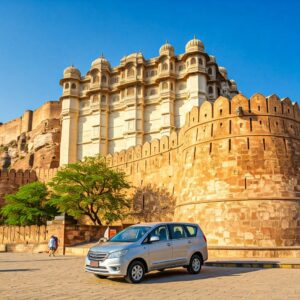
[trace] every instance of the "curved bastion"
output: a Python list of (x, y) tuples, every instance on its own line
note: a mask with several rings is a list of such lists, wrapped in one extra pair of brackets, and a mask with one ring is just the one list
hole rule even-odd
[[(212, 255), (257, 256), (300, 256), (300, 113), (298, 105), (293, 103), (287, 98), (280, 100), (275, 94), (267, 98), (260, 94), (255, 95), (249, 100), (239, 93), (231, 101), (221, 96), (214, 103), (204, 102), (201, 107), (195, 107), (186, 116), (185, 125), (178, 133), (174, 132), (169, 136), (106, 157), (109, 165), (127, 173), (134, 186), (141, 191), (141, 197), (134, 204), (134, 211), (145, 209), (149, 188), (156, 190), (158, 198), (152, 195), (148, 202), (149, 210), (161, 205), (160, 190), (164, 192), (163, 207), (170, 201), (174, 201), (174, 220), (195, 222), (200, 224), (206, 234)], [(160, 219), (170, 219), (170, 212), (166, 216), (161, 209)], [(159, 214), (153, 214), (157, 220)]]

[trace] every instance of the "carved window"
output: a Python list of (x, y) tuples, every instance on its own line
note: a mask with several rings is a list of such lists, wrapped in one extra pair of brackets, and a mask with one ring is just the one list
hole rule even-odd
[(127, 76), (129, 77), (134, 76), (134, 68), (133, 67), (129, 67), (129, 68), (127, 72)]
[(174, 68), (172, 61), (170, 64), (170, 70), (173, 70)]
[(181, 65), (179, 65), (178, 70), (179, 72), (183, 70), (185, 70), (185, 65), (183, 64)]
[(107, 81), (107, 77), (104, 75), (102, 75), (101, 79), (101, 83), (106, 83)]
[(163, 82), (162, 84), (162, 88), (163, 90), (168, 89), (168, 82)]
[(211, 86), (208, 87), (208, 92), (209, 94), (213, 94), (214, 90), (213, 92), (213, 87)]
[(168, 70), (168, 64), (167, 63), (163, 63), (162, 68), (162, 70)]
[(202, 58), (199, 58), (198, 61), (200, 65), (203, 65), (203, 61)]
[(97, 70), (93, 70), (91, 73), (92, 79), (92, 83), (98, 83), (99, 82), (99, 78), (98, 71)]
[(98, 102), (99, 98), (99, 95), (94, 95), (92, 99), (93, 104), (94, 103)]
[(76, 89), (76, 85), (77, 84), (73, 83), (72, 82), (71, 89)]
[(69, 83), (66, 83), (65, 85), (65, 89), (69, 89)]
[(104, 95), (101, 96), (101, 101), (102, 103), (106, 103), (106, 96)]
[(208, 74), (211, 75), (212, 75), (212, 68), (208, 68)]
[(150, 95), (155, 95), (157, 93), (156, 90), (157, 89), (151, 89), (150, 91)]
[(179, 90), (184, 90), (186, 88), (186, 84), (185, 83), (181, 83), (179, 86)]
[(193, 57), (191, 60), (191, 65), (197, 64), (196, 63), (196, 59)]
[(112, 77), (111, 80), (111, 84), (119, 83), (118, 82), (118, 76), (114, 76), (116, 77)]
[(155, 70), (151, 70), (150, 76), (153, 77), (151, 76), (156, 76), (157, 75), (157, 71)]

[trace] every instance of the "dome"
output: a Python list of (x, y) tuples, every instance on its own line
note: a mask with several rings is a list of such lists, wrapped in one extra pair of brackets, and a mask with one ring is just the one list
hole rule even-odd
[(166, 43), (160, 47), (159, 52), (160, 56), (164, 55), (173, 56), (174, 54), (174, 47), (166, 41)]
[(80, 80), (81, 75), (80, 71), (75, 67), (73, 65), (68, 67), (64, 70), (64, 77), (79, 78)]
[(223, 67), (219, 66), (219, 71), (224, 78), (227, 79), (227, 71), (225, 67)]
[(92, 67), (100, 65), (101, 66), (105, 66), (109, 67), (109, 63), (102, 54), (102, 55), (93, 61), (91, 65)]
[(211, 55), (209, 55), (210, 62), (212, 62), (216, 63), (216, 57)]
[(230, 81), (232, 89), (236, 90), (237, 89), (237, 85), (235, 81), (236, 80), (231, 79)]
[(198, 39), (195, 37), (187, 43), (185, 47), (185, 51), (188, 52), (200, 51), (203, 52), (204, 50), (204, 45), (201, 40)]

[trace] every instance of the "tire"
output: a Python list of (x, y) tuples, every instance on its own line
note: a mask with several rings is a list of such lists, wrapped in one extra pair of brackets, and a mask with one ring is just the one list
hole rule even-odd
[(200, 273), (202, 265), (203, 264), (201, 256), (198, 254), (193, 254), (190, 260), (190, 262), (187, 268), (188, 272), (191, 274), (196, 274)]
[(97, 274), (94, 273), (94, 276), (100, 279), (106, 279), (107, 277), (108, 276)]
[(129, 266), (127, 271), (127, 275), (125, 276), (125, 280), (129, 283), (139, 283), (144, 279), (145, 271), (145, 267), (143, 263), (139, 261), (133, 261)]

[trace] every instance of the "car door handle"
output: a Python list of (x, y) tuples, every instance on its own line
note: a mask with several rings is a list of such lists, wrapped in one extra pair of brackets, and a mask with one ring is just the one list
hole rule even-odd
[(171, 242), (170, 244), (168, 241), (167, 246), (171, 246)]

